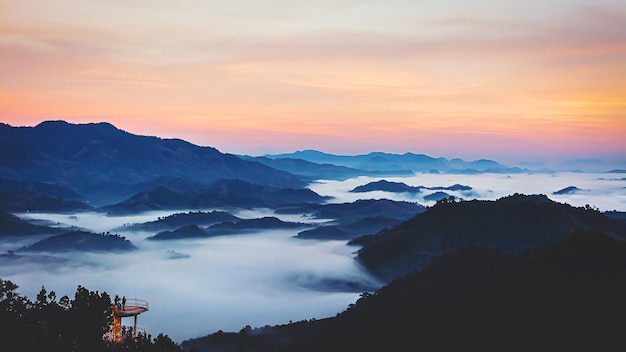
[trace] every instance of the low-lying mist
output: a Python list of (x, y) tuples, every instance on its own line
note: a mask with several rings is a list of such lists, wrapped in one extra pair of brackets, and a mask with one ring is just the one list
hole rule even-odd
[[(442, 191), (458, 198), (493, 200), (515, 193), (530, 194), (545, 194), (551, 199), (558, 202), (567, 203), (573, 206), (583, 206), (587, 204), (596, 207), (602, 211), (626, 211), (626, 175), (622, 174), (600, 173), (565, 173), (549, 174), (478, 174), (474, 175), (460, 174), (417, 174), (411, 177), (387, 177), (383, 178), (359, 177), (343, 181), (321, 180), (310, 185), (309, 188), (323, 196), (331, 196), (336, 198), (331, 202), (350, 202), (360, 199), (378, 199), (385, 198), (395, 200), (412, 201), (428, 206), (434, 205), (435, 201), (424, 200), (424, 196), (434, 193), (434, 190), (415, 194), (409, 193), (397, 193), (378, 191), (362, 193), (350, 193), (349, 191), (358, 186), (383, 179), (395, 182), (402, 182), (410, 186), (441, 187), (448, 187), (456, 184), (460, 184), (472, 187), (471, 191)], [(575, 193), (556, 195), (552, 193), (571, 186), (581, 189)]]
[[(218, 330), (237, 331), (246, 325), (259, 326), (280, 324), (299, 320), (332, 316), (343, 310), (357, 299), (360, 292), (356, 290), (343, 291), (347, 283), (360, 287), (376, 288), (379, 284), (352, 259), (355, 247), (346, 246), (344, 241), (306, 241), (294, 238), (295, 231), (275, 230), (246, 234), (189, 240), (149, 241), (145, 238), (155, 233), (115, 231), (133, 242), (140, 250), (127, 253), (98, 253), (88, 252), (40, 253), (70, 260), (60, 265), (4, 267), (1, 276), (18, 284), (22, 293), (33, 299), (43, 284), (58, 295), (73, 295), (77, 285), (115, 295), (149, 299), (150, 311), (139, 316), (139, 325), (152, 334), (163, 332), (178, 341), (207, 334)], [(126, 224), (149, 221), (174, 213), (170, 211), (150, 213), (124, 217), (107, 217), (97, 213), (63, 214), (21, 214), (25, 217), (49, 220), (55, 223), (87, 228), (98, 233)], [(239, 217), (259, 217), (268, 215), (268, 210), (238, 212)], [(281, 216), (283, 220), (306, 220), (298, 216)], [(132, 325), (132, 318), (126, 318), (125, 324)]]
[[(377, 288), (380, 284), (354, 260), (355, 247), (347, 246), (345, 241), (323, 241), (295, 239), (298, 230), (276, 230), (199, 239), (153, 241), (145, 240), (152, 232), (123, 230), (125, 224), (148, 222), (180, 211), (160, 211), (120, 217), (111, 217), (96, 213), (62, 214), (17, 214), (28, 219), (45, 220), (57, 226), (74, 226), (92, 231), (117, 233), (130, 239), (140, 249), (125, 253), (85, 253), (81, 252), (39, 253), (67, 260), (45, 264), (12, 265), (0, 267), (0, 278), (9, 279), (21, 287), (17, 290), (33, 300), (43, 284), (48, 291), (54, 290), (58, 296), (73, 295), (78, 285), (115, 295), (149, 299), (150, 311), (139, 316), (139, 325), (153, 335), (163, 332), (179, 342), (185, 339), (207, 335), (218, 330), (237, 331), (247, 325), (254, 327), (279, 324), (306, 319), (334, 316), (355, 302), (361, 292)], [(604, 211), (611, 210), (626, 211), (626, 180), (620, 174), (592, 174), (560, 173), (556, 174), (491, 174), (473, 175), (419, 174), (412, 177), (384, 178), (389, 181), (402, 182), (412, 186), (443, 187), (460, 184), (472, 187), (470, 191), (444, 191), (460, 199), (495, 199), (515, 193), (545, 194), (553, 200), (577, 206), (591, 205)], [(318, 181), (309, 187), (322, 196), (333, 196), (332, 203), (350, 202), (360, 199), (384, 198), (417, 202), (424, 205), (432, 205), (434, 201), (424, 201), (424, 197), (434, 190), (415, 194), (377, 191), (364, 193), (349, 193), (352, 188), (382, 179), (362, 177), (343, 181)], [(325, 219), (312, 219), (306, 215), (277, 215), (267, 208), (234, 212), (236, 216), (243, 218), (276, 216), (285, 221), (316, 223)], [(30, 237), (22, 240), (6, 239), (0, 242), (0, 250), (5, 252), (34, 242), (40, 238)], [(571, 185), (581, 189), (572, 194), (555, 195), (551, 194)], [(125, 318), (124, 324), (132, 325), (132, 318)]]

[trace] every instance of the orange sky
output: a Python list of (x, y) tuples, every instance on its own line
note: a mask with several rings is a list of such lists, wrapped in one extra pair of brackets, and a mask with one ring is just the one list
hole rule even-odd
[(424, 153), (437, 156), (507, 160), (583, 157), (626, 159), (626, 5), (621, 1), (570, 0), (502, 2), (484, 1), (463, 2), (448, 0), (429, 5), (407, 0), (371, 1), (348, 0), (299, 2), (258, 0), (217, 5), (206, 1), (86, 1), (0, 0), (0, 121), (15, 125), (34, 125), (44, 120), (61, 119), (73, 122), (110, 122), (131, 133), (183, 138), (197, 144), (213, 146), (224, 152), (254, 154), (312, 149), (343, 154), (375, 151)]

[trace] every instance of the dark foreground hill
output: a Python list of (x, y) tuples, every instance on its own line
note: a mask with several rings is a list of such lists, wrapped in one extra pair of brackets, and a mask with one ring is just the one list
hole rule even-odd
[(626, 237), (626, 232), (618, 222), (591, 208), (580, 208), (552, 201), (544, 195), (524, 195), (516, 194), (493, 201), (483, 201), (475, 200), (458, 202), (443, 200), (426, 211), (392, 229), (382, 231), (375, 235), (360, 237), (351, 243), (363, 245), (358, 254), (358, 259), (377, 276), (387, 281), (404, 276), (428, 264), (432, 258), (452, 249), (471, 246), (486, 246), (507, 253), (519, 253), (548, 245), (561, 240), (573, 233), (585, 231), (600, 231), (615, 236)]
[(365, 294), (351, 307), (336, 317), (254, 329), (247, 327), (236, 333), (219, 332), (208, 336), (183, 342), (182, 346), (188, 350), (193, 347), (206, 351), (434, 351), (620, 351), (626, 348), (623, 332), (625, 328), (626, 302), (626, 242), (598, 233), (578, 233), (547, 247), (519, 255), (507, 255), (488, 248), (475, 247), (456, 250), (439, 257), (422, 270), (391, 283), (372, 294)]
[(62, 121), (46, 121), (34, 127), (14, 127), (0, 123), (0, 177), (16, 181), (32, 181), (49, 183), (65, 187), (91, 200), (102, 204), (121, 199), (139, 191), (138, 185), (148, 184), (154, 180), (169, 177), (186, 177), (204, 182), (213, 182), (220, 179), (230, 178), (283, 187), (294, 186), (304, 186), (304, 182), (296, 176), (283, 171), (279, 171), (257, 162), (243, 160), (233, 155), (224, 154), (213, 148), (197, 146), (182, 140), (133, 135), (106, 123), (72, 124)]

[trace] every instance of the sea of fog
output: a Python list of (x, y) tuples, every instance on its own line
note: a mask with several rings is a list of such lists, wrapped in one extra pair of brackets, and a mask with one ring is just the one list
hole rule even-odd
[[(33, 300), (43, 284), (58, 295), (73, 295), (78, 285), (115, 295), (148, 299), (150, 310), (139, 317), (139, 325), (153, 335), (163, 332), (179, 342), (185, 339), (207, 335), (218, 330), (237, 331), (247, 325), (257, 327), (334, 316), (356, 301), (360, 293), (327, 288), (324, 283), (345, 281), (361, 283), (366, 286), (376, 287), (380, 284), (353, 260), (357, 247), (347, 246), (345, 241), (317, 241), (292, 238), (298, 231), (289, 230), (269, 231), (191, 240), (149, 241), (145, 238), (155, 233), (112, 230), (124, 224), (152, 221), (175, 211), (160, 211), (120, 217), (110, 217), (95, 213), (63, 214), (16, 214), (25, 218), (48, 221), (59, 226), (74, 226), (97, 232), (112, 232), (125, 236), (138, 247), (138, 251), (120, 254), (102, 253), (61, 253), (49, 254), (69, 259), (67, 265), (0, 266), (0, 277), (11, 280), (21, 287), (17, 290)], [(466, 199), (496, 199), (513, 193), (546, 194), (553, 200), (577, 206), (591, 205), (602, 210), (626, 211), (626, 179), (618, 174), (559, 173), (555, 174), (490, 174), (474, 175), (418, 174), (412, 177), (384, 178), (389, 181), (403, 182), (411, 186), (444, 187), (460, 184), (472, 187), (471, 191), (445, 193)], [(360, 199), (375, 199), (384, 198), (417, 202), (424, 205), (433, 205), (422, 198), (431, 191), (416, 194), (380, 192), (350, 193), (353, 188), (381, 178), (361, 177), (344, 181), (319, 181), (310, 185), (311, 189), (324, 196), (332, 196), (332, 203), (350, 202)], [(305, 215), (277, 215), (266, 209), (238, 211), (235, 216), (250, 218), (273, 215), (286, 221), (319, 222)], [(18, 242), (14, 240), (0, 242), (0, 251), (5, 252), (36, 240), (31, 239)], [(570, 186), (578, 187), (581, 191), (566, 195), (555, 195), (551, 193)], [(132, 318), (125, 318), (123, 324), (132, 325)]]
[[(473, 187), (471, 191), (442, 191), (458, 198), (493, 200), (515, 193), (530, 194), (544, 194), (554, 201), (565, 203), (575, 206), (584, 206), (588, 204), (603, 211), (626, 211), (626, 174), (593, 173), (515, 174), (478, 174), (474, 175), (458, 174), (428, 174), (424, 173), (409, 177), (384, 177), (386, 181), (401, 182), (411, 186), (440, 187), (447, 187), (457, 184)], [(321, 195), (336, 197), (331, 202), (350, 202), (360, 199), (379, 199), (383, 198), (416, 202), (428, 206), (434, 205), (435, 201), (425, 201), (423, 197), (435, 192), (434, 190), (415, 194), (407, 193), (396, 193), (377, 191), (362, 193), (351, 193), (350, 190), (360, 185), (379, 180), (384, 178), (360, 177), (342, 181), (319, 180), (308, 187)], [(553, 193), (571, 186), (581, 189), (572, 194), (555, 195)]]

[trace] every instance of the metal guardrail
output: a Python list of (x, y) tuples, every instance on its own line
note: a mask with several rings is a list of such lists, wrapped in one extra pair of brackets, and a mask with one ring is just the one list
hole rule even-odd
[(149, 304), (147, 299), (135, 298), (127, 298), (126, 301), (126, 306), (136, 306), (144, 308), (147, 310), (149, 310)]

